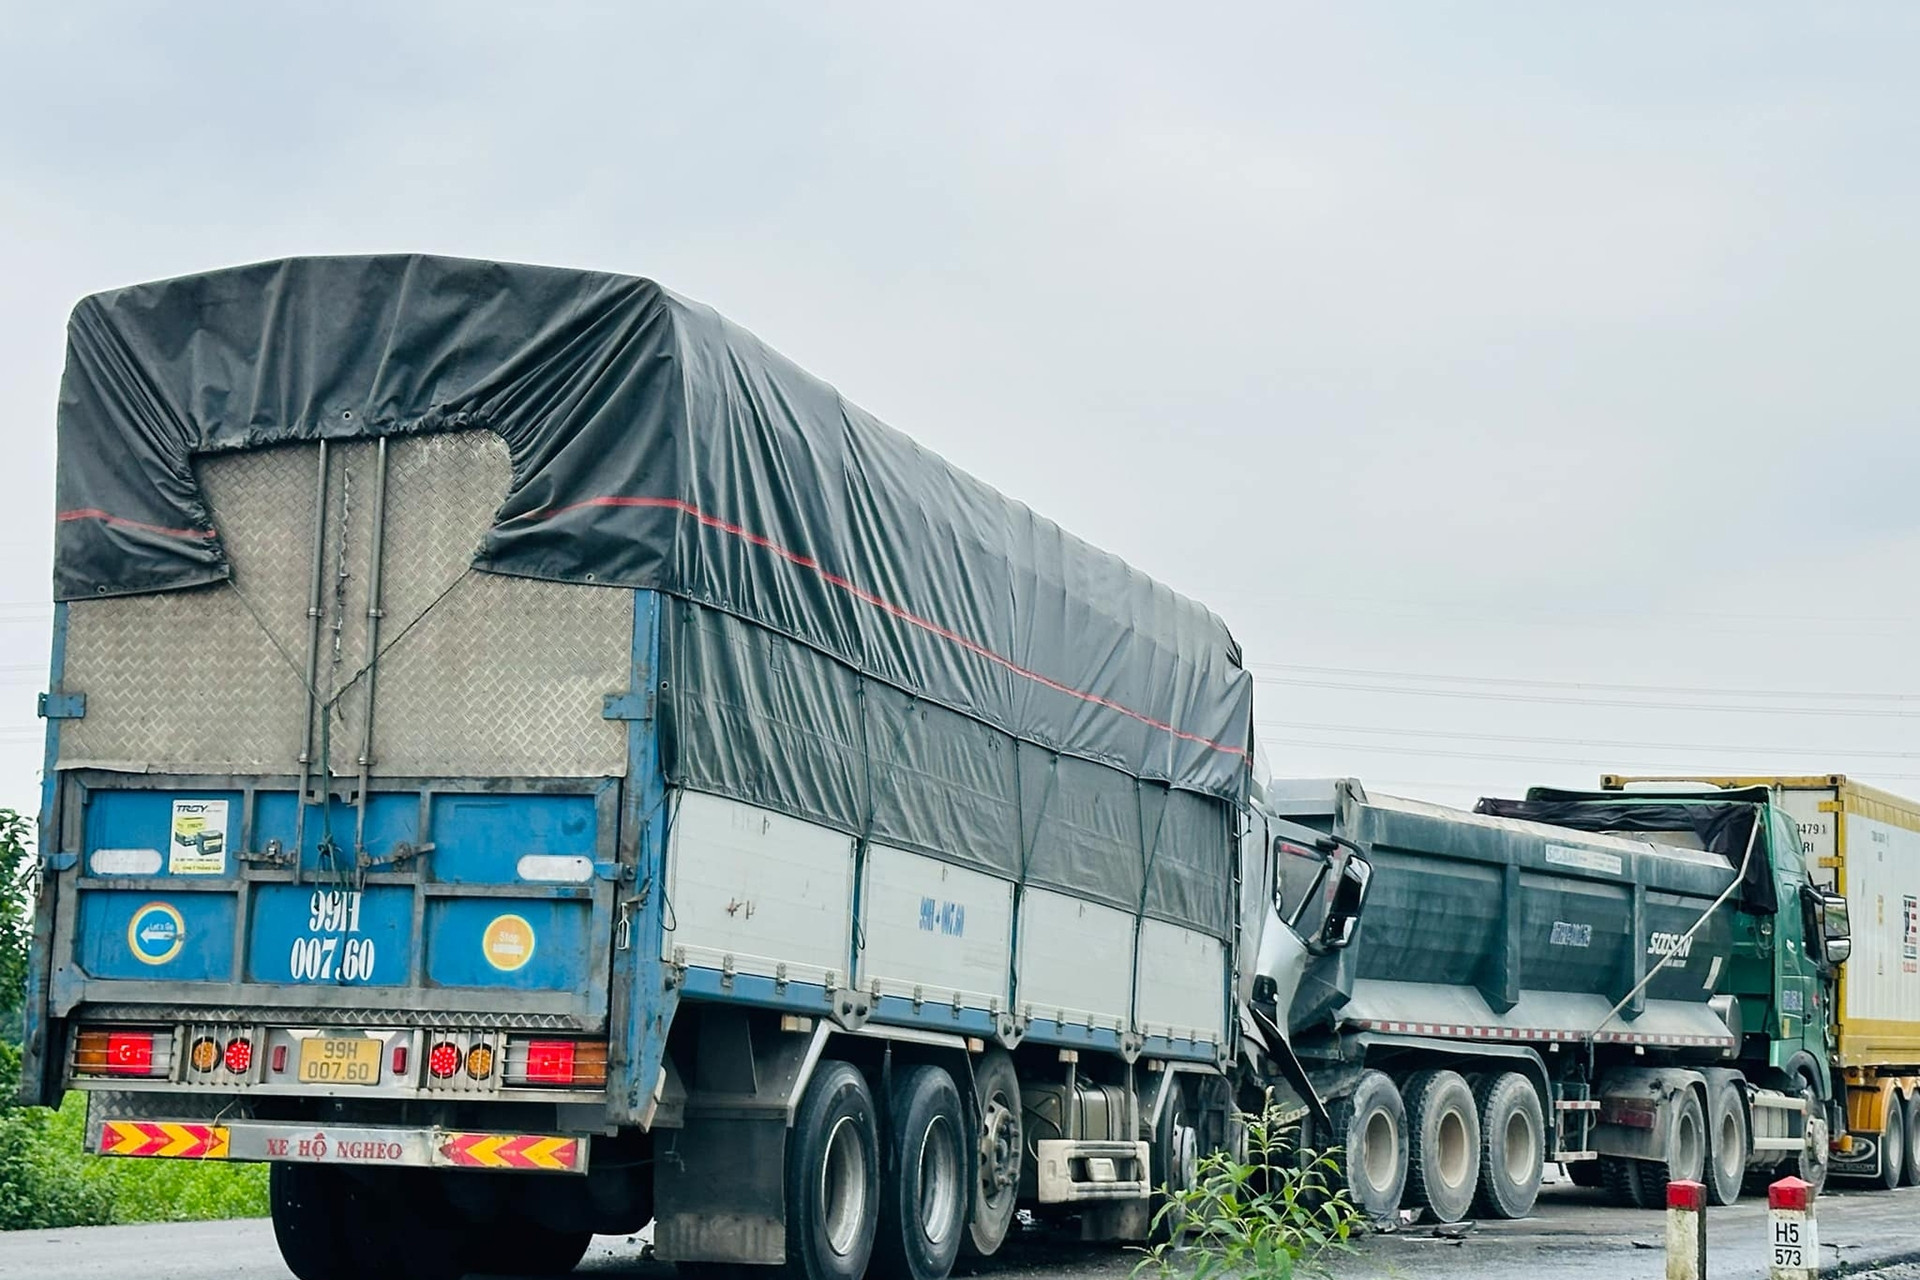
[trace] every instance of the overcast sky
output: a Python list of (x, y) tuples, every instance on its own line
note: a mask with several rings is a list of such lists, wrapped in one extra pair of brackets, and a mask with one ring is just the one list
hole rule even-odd
[(1913, 351), (1920, 324), (1920, 7), (1889, 5), (818, 5), (180, 4), (0, 4), (0, 419), (12, 499), (0, 508), (0, 804), (34, 804), (48, 632), (54, 412), (68, 309), (86, 292), (292, 253), (419, 251), (583, 266), (649, 276), (727, 313), (898, 428), (1221, 613), (1261, 678), (1257, 716), (1277, 773), (1357, 775), (1379, 788), (1459, 803), (1535, 783), (1590, 784), (1602, 769), (1847, 772), (1920, 796), (1920, 462)]

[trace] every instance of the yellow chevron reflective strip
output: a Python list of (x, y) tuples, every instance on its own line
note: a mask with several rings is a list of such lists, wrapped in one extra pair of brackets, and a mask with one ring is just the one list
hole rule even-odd
[(99, 1150), (101, 1154), (157, 1158), (224, 1159), (229, 1151), (229, 1130), (223, 1126), (193, 1123), (110, 1120), (103, 1122)]
[(566, 1170), (572, 1168), (577, 1146), (574, 1140), (548, 1136), (524, 1148), (521, 1154), (529, 1163), (552, 1170)]
[(449, 1135), (441, 1148), (443, 1157), (451, 1164), (475, 1167), (566, 1172), (575, 1170), (580, 1166), (583, 1148), (576, 1138), (542, 1135), (488, 1134), (457, 1133)]

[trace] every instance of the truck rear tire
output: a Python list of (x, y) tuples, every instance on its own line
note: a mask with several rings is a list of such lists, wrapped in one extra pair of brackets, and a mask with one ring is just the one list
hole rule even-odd
[(952, 1269), (968, 1219), (969, 1189), (965, 1112), (951, 1076), (940, 1067), (923, 1065), (897, 1070), (889, 1099), (887, 1157), (880, 1187), (879, 1221), (872, 1262), (882, 1274), (901, 1280), (944, 1280)]
[(344, 1194), (341, 1171), (323, 1166), (277, 1162), (270, 1165), (269, 1182), (271, 1217), (276, 1241), (286, 1266), (300, 1280), (347, 1280), (354, 1272), (353, 1243), (345, 1234), (342, 1209)]
[(1665, 1208), (1667, 1184), (1671, 1181), (1702, 1181), (1707, 1167), (1707, 1134), (1704, 1113), (1699, 1097), (1690, 1087), (1677, 1094), (1668, 1122), (1665, 1160), (1640, 1161), (1638, 1172), (1641, 1191), (1641, 1208)]
[(1563, 1168), (1568, 1178), (1575, 1186), (1585, 1189), (1597, 1189), (1603, 1187), (1604, 1183), (1598, 1159), (1563, 1162)]
[(1005, 1241), (1016, 1214), (1024, 1147), (1021, 1129), (1022, 1109), (1020, 1085), (1011, 1057), (1002, 1049), (992, 1049), (976, 1061), (973, 1078), (979, 1127), (975, 1171), (967, 1228), (961, 1239), (962, 1249), (979, 1256), (992, 1256)]
[(881, 1166), (875, 1103), (864, 1077), (853, 1065), (840, 1061), (821, 1062), (803, 1094), (789, 1136), (785, 1176), (787, 1222), (786, 1273), (795, 1280), (861, 1280), (873, 1252), (879, 1207)]
[(455, 1280), (488, 1261), (470, 1223), (448, 1203), (436, 1180), (438, 1172), (418, 1169), (381, 1170), (365, 1176), (345, 1167), (276, 1162), (269, 1175), (273, 1223), (283, 1258), (299, 1280)]
[(1909, 1186), (1920, 1185), (1920, 1092), (1906, 1098), (1903, 1109), (1907, 1147), (1905, 1163), (1905, 1183)]
[(1372, 1220), (1391, 1218), (1398, 1210), (1408, 1181), (1409, 1153), (1406, 1110), (1400, 1093), (1391, 1078), (1376, 1069), (1364, 1072), (1352, 1094), (1335, 1102), (1330, 1110), (1332, 1144), (1340, 1149), (1338, 1160), (1343, 1182), (1355, 1207)]
[(1704, 1177), (1708, 1204), (1722, 1206), (1735, 1203), (1741, 1193), (1750, 1154), (1749, 1126), (1740, 1085), (1728, 1081), (1714, 1091), (1707, 1119), (1708, 1149)]
[(591, 1243), (593, 1233), (586, 1231), (556, 1231), (527, 1220), (515, 1217), (500, 1222), (497, 1229), (487, 1235), (484, 1257), (480, 1264), (490, 1270), (518, 1276), (556, 1276), (570, 1274), (580, 1263)]
[(1598, 1165), (1602, 1183), (1612, 1201), (1620, 1207), (1635, 1208), (1651, 1208), (1660, 1207), (1646, 1192), (1642, 1174), (1642, 1167), (1650, 1163), (1631, 1158), (1602, 1155), (1594, 1162)]
[(1889, 1090), (1882, 1127), (1878, 1137), (1879, 1149), (1879, 1173), (1873, 1180), (1873, 1185), (1878, 1189), (1893, 1190), (1902, 1185), (1907, 1143), (1907, 1129), (1904, 1111), (1897, 1091)]
[(1483, 1074), (1474, 1091), (1481, 1132), (1481, 1163), (1478, 1193), (1473, 1203), (1477, 1214), (1506, 1219), (1522, 1219), (1530, 1213), (1539, 1195), (1544, 1169), (1544, 1122), (1539, 1097), (1528, 1078), (1516, 1072)]
[(1449, 1069), (1415, 1072), (1404, 1084), (1410, 1139), (1407, 1191), (1412, 1203), (1427, 1208), (1440, 1223), (1461, 1221), (1471, 1208), (1480, 1177), (1481, 1133), (1473, 1094), (1462, 1077)]

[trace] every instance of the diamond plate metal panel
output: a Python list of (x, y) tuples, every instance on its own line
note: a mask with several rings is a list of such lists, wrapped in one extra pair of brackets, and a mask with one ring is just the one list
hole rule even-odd
[(601, 718), (604, 694), (625, 690), (630, 665), (633, 593), (471, 573), (381, 662), (374, 772), (402, 776), (614, 776), (625, 772), (626, 725)]
[[(504, 443), (487, 431), (390, 439), (378, 662), (370, 662), (368, 612), (378, 445), (367, 440), (330, 449), (317, 687), (327, 707), (324, 736), (317, 721), (312, 750), (337, 779), (355, 775), (370, 691), (374, 699), (373, 776), (616, 776), (625, 771), (625, 729), (600, 717), (602, 696), (627, 689), (632, 623), (631, 592), (480, 574), (470, 561), (507, 488), (511, 472)], [(220, 455), (203, 461), (200, 473), (233, 566), (232, 584), (72, 604), (69, 611), (68, 688), (88, 693), (88, 715), (62, 729), (60, 766), (174, 772), (291, 774), (300, 767), (310, 561), (314, 526), (317, 445)]]

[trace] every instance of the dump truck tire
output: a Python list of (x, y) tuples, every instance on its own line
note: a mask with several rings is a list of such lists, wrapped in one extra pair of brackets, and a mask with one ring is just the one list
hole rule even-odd
[(1740, 1085), (1728, 1081), (1714, 1091), (1707, 1115), (1708, 1151), (1703, 1179), (1709, 1204), (1717, 1206), (1731, 1205), (1740, 1197), (1750, 1154), (1749, 1124)]
[(1481, 1136), (1477, 1107), (1471, 1090), (1459, 1074), (1448, 1069), (1416, 1072), (1404, 1084), (1410, 1140), (1407, 1189), (1410, 1202), (1426, 1208), (1442, 1223), (1457, 1222), (1469, 1213), (1480, 1179)]
[(1540, 1191), (1544, 1170), (1545, 1139), (1543, 1113), (1538, 1096), (1530, 1080), (1516, 1072), (1483, 1075), (1474, 1091), (1481, 1132), (1481, 1162), (1478, 1193), (1473, 1206), (1480, 1216), (1509, 1219), (1525, 1218), (1532, 1210)]
[(1354, 1206), (1371, 1219), (1390, 1219), (1398, 1210), (1408, 1181), (1409, 1153), (1406, 1110), (1400, 1091), (1388, 1075), (1371, 1069), (1363, 1074), (1352, 1094), (1335, 1102), (1330, 1110), (1332, 1144), (1340, 1149), (1338, 1161), (1342, 1179)]

